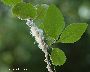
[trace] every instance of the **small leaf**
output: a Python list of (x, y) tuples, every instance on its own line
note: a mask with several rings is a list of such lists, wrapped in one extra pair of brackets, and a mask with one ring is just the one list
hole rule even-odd
[(9, 6), (13, 6), (18, 3), (23, 2), (23, 0), (1, 0), (3, 3)]
[(66, 43), (73, 43), (79, 40), (85, 31), (88, 25), (85, 23), (72, 23), (74, 24), (70, 24), (70, 25), (66, 27), (61, 36), (59, 42)]
[(36, 19), (34, 21), (37, 26), (41, 29), (43, 29), (43, 25), (44, 19), (45, 16), (49, 6), (46, 4), (41, 4), (39, 5), (40, 4), (36, 5), (37, 11)]
[(46, 34), (47, 40), (52, 42), (49, 43), (52, 43), (55, 39), (59, 38), (58, 37), (61, 33), (64, 28), (65, 24), (64, 26), (64, 19), (62, 14), (60, 10), (54, 5), (50, 5), (48, 9), (44, 20), (44, 25), (43, 23), (44, 30)]
[(51, 55), (51, 60), (53, 65), (57, 66), (58, 64), (60, 66), (64, 64), (66, 60), (66, 57), (63, 51), (57, 48), (53, 48)]
[(49, 6), (46, 4), (40, 4), (42, 5), (38, 5), (36, 6), (37, 10), (37, 19), (43, 19), (45, 16)]
[(36, 10), (34, 6), (30, 3), (26, 3), (22, 2), (24, 3), (19, 3), (14, 6), (12, 10), (13, 14), (18, 17), (22, 19), (27, 19), (34, 18), (36, 15)]

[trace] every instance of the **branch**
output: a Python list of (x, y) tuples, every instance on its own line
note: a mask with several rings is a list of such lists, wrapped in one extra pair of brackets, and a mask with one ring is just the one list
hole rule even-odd
[(45, 56), (46, 59), (44, 60), (47, 64), (47, 67), (45, 68), (47, 68), (49, 72), (53, 72), (51, 68), (51, 66), (48, 56), (49, 56), (48, 49), (49, 48), (47, 44), (45, 43), (44, 39), (43, 30), (38, 28), (35, 24), (34, 22), (33, 24), (33, 20), (27, 20), (26, 24), (30, 27), (30, 33), (31, 33), (33, 37), (35, 37), (36, 42), (38, 43), (38, 47), (44, 52)]

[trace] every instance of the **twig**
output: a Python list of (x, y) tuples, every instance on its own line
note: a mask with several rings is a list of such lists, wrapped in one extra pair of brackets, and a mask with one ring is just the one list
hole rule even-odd
[(26, 24), (30, 27), (30, 33), (31, 33), (33, 37), (35, 37), (36, 42), (38, 43), (38, 47), (44, 52), (45, 56), (46, 59), (44, 60), (47, 64), (47, 67), (45, 68), (47, 68), (49, 72), (53, 72), (51, 68), (51, 66), (48, 56), (49, 56), (48, 49), (49, 48), (47, 44), (45, 43), (44, 39), (43, 30), (38, 28), (35, 24), (34, 22), (33, 24), (33, 20), (30, 20), (28, 19)]

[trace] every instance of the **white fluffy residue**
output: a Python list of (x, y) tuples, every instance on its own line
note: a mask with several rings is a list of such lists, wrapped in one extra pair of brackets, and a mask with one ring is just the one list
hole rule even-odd
[(49, 72), (53, 72), (51, 68), (51, 65), (49, 61), (48, 56), (49, 54), (47, 50), (48, 50), (48, 46), (45, 42), (44, 39), (43, 30), (38, 28), (35, 24), (34, 22), (33, 24), (33, 20), (27, 20), (27, 23), (26, 23), (30, 28), (30, 33), (31, 33), (34, 38), (35, 36), (35, 40), (38, 44), (38, 46), (45, 54), (45, 58), (47, 59), (43, 60), (47, 63), (47, 67), (45, 68), (47, 68)]

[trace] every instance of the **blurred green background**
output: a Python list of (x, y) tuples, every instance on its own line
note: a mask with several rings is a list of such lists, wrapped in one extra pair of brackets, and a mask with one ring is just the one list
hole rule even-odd
[[(29, 32), (29, 28), (25, 23), (25, 21), (22, 21), (14, 17), (13, 16), (10, 10), (10, 7), (5, 6), (0, 0), (0, 72), (42, 72), (47, 72), (46, 65), (46, 63), (44, 61), (44, 54), (37, 46), (37, 45), (32, 37)], [(60, 43), (53, 45), (57, 47), (58, 47), (64, 51), (67, 57), (67, 61), (66, 62), (63, 66), (59, 67), (60, 66), (54, 67), (56, 68), (56, 72), (90, 72), (90, 0), (23, 0), (26, 2), (32, 2), (34, 4), (40, 4), (44, 3), (49, 4), (53, 3), (54, 4), (59, 8), (60, 8), (64, 16), (66, 22), (66, 26), (71, 23), (83, 22), (88, 23), (88, 27), (87, 31), (83, 34), (82, 38), (77, 42), (73, 44), (58, 44)], [(14, 71), (12, 70), (13, 68), (16, 69), (16, 68), (20, 68), (20, 70), (18, 71)], [(29, 69), (26, 71), (22, 70), (24, 69)], [(9, 71), (9, 67), (11, 70)]]

